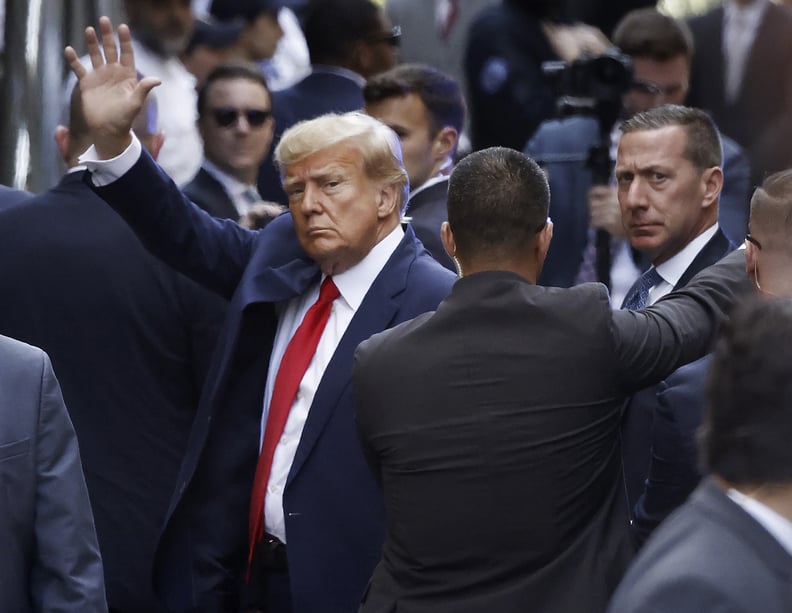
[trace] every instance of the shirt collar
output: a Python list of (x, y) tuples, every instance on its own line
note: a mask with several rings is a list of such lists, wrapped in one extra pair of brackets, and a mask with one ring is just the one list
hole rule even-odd
[(408, 208), (409, 206), (409, 200), (419, 193), (438, 183), (449, 180), (449, 175), (441, 173), (430, 179), (425, 182), (421, 185), (410, 192), (408, 202)]
[(771, 534), (788, 553), (792, 556), (792, 523), (784, 517), (763, 503), (733, 488), (728, 488), (727, 494), (731, 500), (741, 507), (744, 511), (750, 515)]
[(399, 223), (393, 230), (372, 248), (370, 252), (359, 262), (344, 272), (333, 276), (333, 280), (342, 297), (355, 312), (360, 306), (367, 292), (403, 238), (404, 232)]
[(657, 271), (663, 279), (673, 287), (675, 287), (685, 272), (701, 250), (717, 232), (719, 226), (716, 222), (715, 224), (703, 232), (691, 241), (678, 253), (665, 262), (656, 267)]
[(724, 23), (728, 24), (735, 14), (740, 13), (744, 19), (747, 28), (754, 32), (757, 28), (770, 0), (758, 0), (745, 6), (738, 5), (735, 0), (727, 0), (724, 3)]

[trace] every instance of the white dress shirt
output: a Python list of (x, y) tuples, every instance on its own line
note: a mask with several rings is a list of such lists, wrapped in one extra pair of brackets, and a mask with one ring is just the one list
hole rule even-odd
[(199, 169), (202, 160), (203, 146), (196, 124), (197, 115), (195, 83), (195, 79), (178, 58), (162, 58), (133, 40), (136, 68), (142, 75), (160, 78), (162, 84), (153, 90), (157, 100), (158, 127), (164, 134), (164, 142), (158, 157), (158, 162), (177, 184), (181, 185), (189, 181)]
[[(286, 543), (286, 538), (283, 505), (283, 492), (315, 393), (340, 341), (369, 289), (404, 236), (401, 226), (397, 225), (392, 232), (377, 244), (361, 262), (344, 272), (332, 277), (341, 294), (333, 303), (328, 321), (320, 339), (315, 353), (298, 388), (297, 394), (287, 419), (281, 439), (275, 449), (264, 505), (265, 531)], [(287, 346), (309, 309), (319, 297), (319, 282), (306, 293), (287, 302), (280, 315), (267, 375), (261, 426), (261, 445), (276, 375)]]
[(673, 290), (682, 276), (703, 248), (715, 234), (720, 226), (716, 223), (687, 244), (681, 251), (665, 262), (655, 267), (658, 273), (664, 280), (650, 289), (646, 307), (649, 306)]
[(724, 82), (726, 100), (733, 103), (738, 96), (745, 71), (745, 67), (762, 18), (770, 0), (757, 0), (746, 5), (740, 5), (733, 0), (725, 0), (724, 5), (724, 18), (722, 42), (723, 57), (725, 61)]

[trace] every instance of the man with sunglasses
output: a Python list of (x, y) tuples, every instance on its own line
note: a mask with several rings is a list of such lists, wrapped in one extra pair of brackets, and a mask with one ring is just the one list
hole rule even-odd
[(255, 185), (259, 167), (270, 149), (274, 127), (269, 90), (261, 73), (255, 66), (244, 64), (224, 64), (212, 70), (198, 94), (198, 126), (204, 145), (204, 160), (197, 174), (182, 190), (196, 204), (215, 217), (235, 220), (249, 227), (262, 226), (284, 209), (280, 205), (263, 202)]
[[(589, 149), (599, 141), (599, 127), (593, 117), (576, 117), (544, 122), (524, 150), (540, 163), (548, 172), (553, 198), (552, 216), (557, 228), (540, 281), (548, 285), (568, 287), (580, 282), (596, 280), (609, 281), (613, 304), (616, 309), (646, 263), (634, 253), (625, 237), (614, 184), (592, 185), (591, 172), (587, 165)], [(612, 131), (611, 158), (614, 162), (621, 122), (635, 114), (663, 104), (683, 104), (687, 93), (693, 48), (692, 37), (685, 23), (652, 9), (639, 9), (626, 14), (613, 33), (613, 43), (633, 61), (633, 83), (622, 97), (622, 115)], [(736, 143), (722, 137), (724, 185), (720, 198), (719, 221), (725, 234), (735, 243), (740, 241), (747, 228), (749, 192), (749, 170), (747, 160)], [(594, 242), (596, 230), (605, 230), (612, 236), (607, 280), (596, 275)]]

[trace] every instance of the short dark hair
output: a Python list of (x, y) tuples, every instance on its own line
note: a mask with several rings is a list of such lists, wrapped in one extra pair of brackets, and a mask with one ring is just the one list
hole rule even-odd
[(203, 117), (206, 109), (206, 102), (209, 92), (214, 84), (219, 81), (241, 79), (251, 81), (262, 86), (266, 92), (272, 105), (272, 97), (265, 79), (262, 73), (255, 64), (243, 62), (231, 62), (218, 65), (210, 72), (205, 81), (198, 90), (197, 103), (197, 110), (199, 119)]
[(365, 103), (370, 104), (396, 97), (401, 97), (413, 93), (419, 97), (429, 113), (432, 131), (435, 134), (447, 126), (453, 127), (460, 134), (462, 130), (465, 116), (465, 101), (459, 84), (451, 77), (432, 67), (419, 64), (402, 64), (368, 79), (363, 92)]
[(687, 141), (683, 156), (700, 170), (722, 165), (722, 147), (719, 132), (710, 116), (700, 109), (678, 105), (663, 105), (637, 114), (624, 122), (621, 126), (621, 133), (626, 134), (631, 132), (660, 129), (672, 126), (680, 126), (684, 128), (687, 135)]
[(474, 257), (486, 254), (493, 257), (507, 256), (531, 244), (536, 234), (546, 224), (550, 195), (546, 175), (534, 160), (515, 150), (502, 147), (492, 147), (469, 154), (458, 163), (450, 177), (447, 202), (449, 223), (458, 249), (463, 256)]
[(615, 27), (611, 41), (624, 53), (632, 57), (644, 57), (660, 62), (664, 62), (683, 54), (690, 62), (693, 58), (694, 46), (692, 33), (684, 21), (661, 13), (654, 8), (643, 8), (628, 12)]
[(302, 26), (311, 62), (315, 64), (342, 65), (349, 61), (354, 44), (377, 34), (381, 30), (380, 19), (381, 8), (370, 0), (311, 0), (305, 10)]
[(735, 309), (725, 327), (715, 351), (707, 391), (708, 406), (701, 434), (704, 468), (732, 483), (792, 483), (792, 382), (787, 351), (792, 344), (792, 300), (773, 298), (752, 298)]
[(792, 240), (788, 237), (792, 236), (792, 168), (771, 174), (765, 179), (760, 187), (755, 190), (751, 200), (750, 227), (751, 233), (761, 237), (762, 250), (766, 252), (771, 251), (776, 251), (792, 255)]

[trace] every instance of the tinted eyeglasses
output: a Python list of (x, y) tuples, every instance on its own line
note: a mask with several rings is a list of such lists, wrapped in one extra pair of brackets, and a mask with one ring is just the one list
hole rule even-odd
[(219, 107), (221, 108), (211, 109), (210, 113), (217, 125), (224, 128), (228, 128), (235, 124), (240, 116), (244, 116), (248, 124), (252, 127), (259, 127), (263, 125), (272, 114), (270, 110), (252, 109), (237, 109), (229, 107)]
[(391, 28), (390, 32), (369, 37), (365, 40), (372, 43), (384, 42), (391, 46), (396, 47), (400, 46), (401, 31), (401, 27), (397, 25)]

